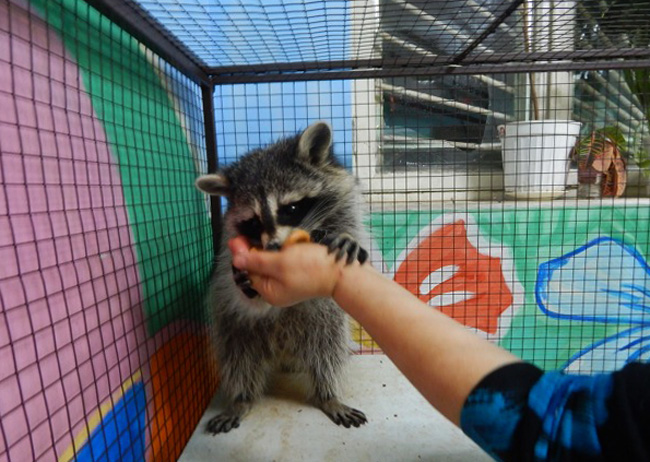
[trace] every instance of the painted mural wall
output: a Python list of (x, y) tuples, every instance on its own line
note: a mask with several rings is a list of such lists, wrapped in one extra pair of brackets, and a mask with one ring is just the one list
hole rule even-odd
[[(191, 185), (206, 165), (199, 89), (81, 1), (69, 0), (0, 0), (0, 355), (0, 460), (136, 460), (176, 460), (217, 385), (217, 373), (207, 345), (210, 326), (201, 303), (211, 267), (211, 238), (207, 202)], [(428, 209), (421, 203), (416, 211), (375, 212), (368, 218), (375, 242), (374, 264), (433, 308), (440, 309), (474, 331), (548, 370), (558, 368), (585, 373), (612, 370), (631, 360), (646, 360), (650, 354), (649, 280), (650, 206), (639, 203), (555, 203), (494, 204), (465, 209)], [(215, 96), (219, 149), (226, 163), (249, 149), (298, 130), (319, 119), (330, 121), (335, 131), (335, 150), (346, 166), (352, 165), (354, 138), (349, 82), (313, 82), (219, 87)], [(359, 353), (380, 352), (366, 333), (354, 325), (352, 338)]]
[[(545, 369), (562, 369), (573, 372), (588, 373), (616, 370), (628, 362), (650, 359), (649, 329), (650, 315), (650, 268), (647, 262), (650, 251), (650, 204), (646, 201), (638, 202), (582, 203), (556, 201), (547, 203), (497, 203), (463, 211), (436, 210), (392, 212), (372, 215), (370, 221), (383, 261), (377, 263), (389, 277), (400, 283), (425, 303), (442, 311), (478, 333)], [(364, 351), (374, 346), (357, 331), (356, 339)]]
[(0, 0), (0, 309), (0, 461), (176, 460), (217, 385), (214, 364), (206, 353), (207, 323), (202, 306), (203, 291), (211, 268), (211, 234), (205, 199), (192, 187), (194, 178), (206, 168), (199, 89), (83, 2), (72, 0)]

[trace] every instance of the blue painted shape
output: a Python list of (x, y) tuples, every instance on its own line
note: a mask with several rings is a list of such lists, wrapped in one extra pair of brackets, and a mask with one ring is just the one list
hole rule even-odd
[(615, 334), (595, 341), (571, 356), (563, 367), (568, 372), (599, 372), (614, 371), (633, 361), (645, 361), (650, 359), (650, 268), (641, 254), (634, 248), (610, 237), (601, 237), (567, 254), (539, 265), (535, 291), (537, 305), (549, 317), (580, 322), (592, 322), (628, 324), (628, 327)]
[(75, 461), (110, 462), (116, 461), (127, 462), (145, 461), (146, 397), (145, 388), (143, 382), (136, 382), (114, 406), (101, 422), (92, 432), (88, 441), (77, 454)]
[(609, 372), (617, 370), (632, 362), (639, 361), (646, 361), (650, 359), (650, 326), (640, 326), (624, 330), (608, 337), (599, 340), (591, 344), (572, 355), (562, 368), (569, 372)]
[(610, 237), (600, 237), (563, 256), (544, 263), (539, 266), (535, 290), (536, 303), (544, 313), (553, 318), (609, 323), (644, 324), (650, 322), (650, 268), (644, 258), (636, 249)]

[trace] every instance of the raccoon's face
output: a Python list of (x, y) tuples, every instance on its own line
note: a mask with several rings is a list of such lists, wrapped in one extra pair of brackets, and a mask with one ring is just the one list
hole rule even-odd
[(252, 246), (273, 250), (278, 250), (294, 229), (300, 228), (310, 232), (318, 228), (322, 214), (327, 205), (328, 200), (327, 196), (309, 196), (299, 197), (283, 196), (277, 197), (272, 194), (260, 194), (261, 197), (250, 206), (231, 207), (226, 216), (226, 223), (230, 235), (242, 235), (246, 237)]
[(228, 209), (225, 216), (225, 229), (227, 238), (243, 234), (252, 246), (271, 250), (278, 249), (295, 228), (300, 228), (310, 232), (336, 227), (352, 221), (347, 205), (357, 182), (334, 159), (330, 152), (331, 140), (331, 130), (326, 123), (316, 123), (307, 128), (301, 135), (282, 140), (268, 147), (251, 152), (221, 172), (200, 177), (195, 184), (199, 189), (209, 194), (221, 195), (228, 199)]

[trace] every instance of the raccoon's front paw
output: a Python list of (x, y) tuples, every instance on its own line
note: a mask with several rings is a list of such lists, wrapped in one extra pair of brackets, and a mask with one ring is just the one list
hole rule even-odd
[(211, 419), (210, 420), (207, 425), (207, 431), (215, 435), (219, 433), (228, 433), (231, 429), (238, 428), (240, 424), (241, 417), (242, 416), (225, 412), (218, 415)]
[(357, 259), (361, 265), (367, 261), (369, 254), (357, 241), (353, 236), (347, 233), (343, 233), (335, 235), (320, 231), (314, 231), (311, 236), (313, 241), (319, 243), (328, 247), (329, 253), (335, 253), (336, 262), (346, 257), (346, 263), (350, 264)]
[(209, 420), (206, 428), (208, 432), (214, 435), (221, 433), (226, 433), (235, 428), (238, 428), (242, 419), (250, 410), (252, 406), (252, 401), (239, 398), (227, 406), (223, 412)]
[(332, 399), (318, 404), (318, 406), (332, 421), (338, 425), (342, 425), (346, 428), (354, 427), (358, 427), (368, 422), (365, 414), (361, 411), (353, 408), (341, 403), (336, 399)]
[(252, 284), (247, 271), (241, 270), (233, 266), (232, 265), (233, 278), (235, 283), (244, 294), (250, 299), (254, 298), (259, 295), (256, 290), (252, 288)]

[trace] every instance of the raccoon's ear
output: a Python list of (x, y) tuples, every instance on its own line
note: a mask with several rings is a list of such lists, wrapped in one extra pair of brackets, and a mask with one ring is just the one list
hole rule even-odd
[(230, 190), (230, 185), (228, 180), (222, 173), (218, 173), (214, 174), (201, 175), (195, 182), (195, 186), (200, 190), (210, 195), (227, 196)]
[(314, 165), (322, 165), (327, 160), (332, 142), (332, 132), (330, 126), (324, 122), (318, 122), (307, 127), (300, 137), (297, 150), (297, 157)]

